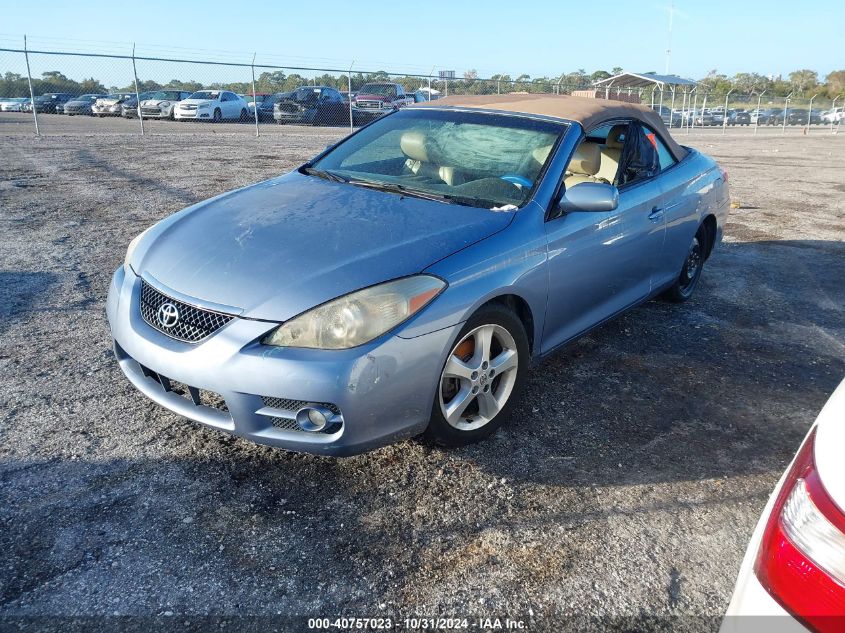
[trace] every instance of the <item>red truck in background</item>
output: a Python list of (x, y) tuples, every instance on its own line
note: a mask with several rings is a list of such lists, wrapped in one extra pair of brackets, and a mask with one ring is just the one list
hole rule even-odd
[(354, 97), (352, 105), (354, 123), (358, 125), (363, 124), (406, 105), (414, 104), (415, 100), (413, 96), (406, 94), (402, 86), (395, 83), (378, 82), (364, 84)]

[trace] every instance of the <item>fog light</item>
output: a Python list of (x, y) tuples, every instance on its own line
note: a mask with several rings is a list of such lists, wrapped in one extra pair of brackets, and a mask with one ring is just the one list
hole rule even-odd
[(307, 406), (298, 410), (296, 414), (296, 422), (304, 431), (317, 432), (322, 430), (328, 425), (329, 421), (333, 415), (331, 411), (323, 407), (315, 407)]

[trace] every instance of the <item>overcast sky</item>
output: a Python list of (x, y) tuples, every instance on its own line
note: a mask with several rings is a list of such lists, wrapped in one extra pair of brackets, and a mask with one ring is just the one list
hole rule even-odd
[[(354, 59), (356, 68), (364, 70), (393, 70), (428, 74), (432, 69), (477, 70), (481, 78), (498, 73), (554, 76), (583, 67), (587, 72), (619, 66), (634, 72), (665, 71), (669, 23), (669, 2), (572, 2), (538, 0), (474, 2), (427, 0), (421, 2), (316, 0), (233, 2), (180, 0), (129, 2), (86, 0), (82, 2), (4, 2), (0, 24), (0, 46), (20, 46), (23, 33), (30, 35), (30, 47), (128, 52), (134, 40), (140, 53), (163, 56), (210, 57), (247, 62), (256, 51), (260, 62), (345, 69)], [(675, 6), (670, 72), (697, 79), (714, 69), (729, 75), (745, 70), (770, 75), (807, 67), (824, 74), (845, 66), (841, 16), (820, 14), (823, 4), (776, 0), (766, 2), (715, 0), (699, 1), (677, 0)], [(4, 69), (4, 54), (0, 51), (0, 72)]]

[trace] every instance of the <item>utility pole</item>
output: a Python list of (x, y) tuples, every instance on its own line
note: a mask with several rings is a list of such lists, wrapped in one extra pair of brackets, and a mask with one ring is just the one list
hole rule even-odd
[(666, 55), (665, 74), (668, 75), (670, 70), (671, 51), (672, 45), (672, 37), (674, 9), (674, 0), (670, 3), (669, 12), (669, 18), (668, 41), (668, 47), (666, 51)]

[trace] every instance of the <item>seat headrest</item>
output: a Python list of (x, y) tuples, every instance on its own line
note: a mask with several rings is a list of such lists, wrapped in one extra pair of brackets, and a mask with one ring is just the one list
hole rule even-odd
[(408, 131), (403, 133), (400, 139), (400, 148), (407, 157), (413, 160), (425, 162), (429, 162), (428, 153), (426, 147), (426, 137), (422, 132), (414, 131)]
[(552, 143), (548, 145), (542, 146), (535, 148), (532, 152), (532, 156), (536, 162), (537, 162), (541, 165), (545, 164), (545, 162), (553, 146)]
[(592, 176), (599, 172), (601, 161), (601, 153), (599, 145), (588, 141), (583, 141), (578, 147), (569, 163), (568, 171), (575, 174), (584, 174)]
[(612, 127), (608, 133), (605, 145), (606, 148), (611, 148), (622, 149), (624, 142), (624, 138), (623, 138), (628, 126), (625, 124), (620, 124)]

